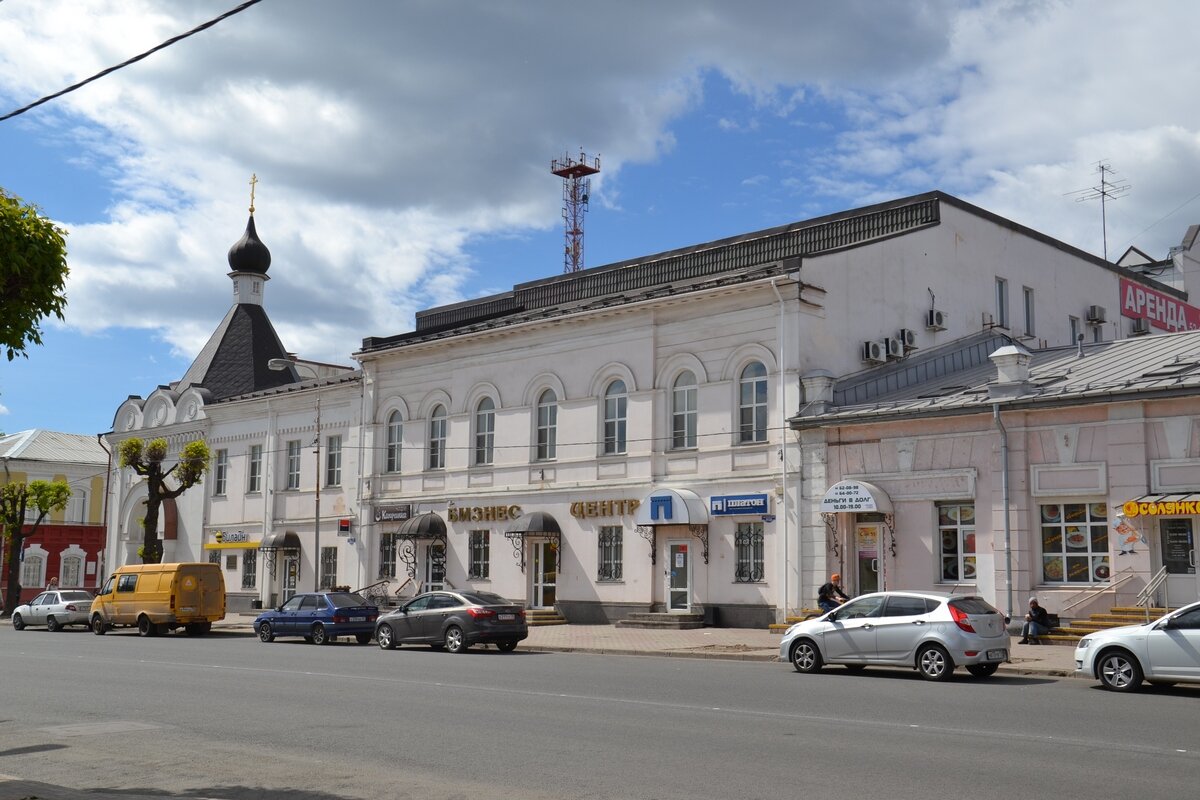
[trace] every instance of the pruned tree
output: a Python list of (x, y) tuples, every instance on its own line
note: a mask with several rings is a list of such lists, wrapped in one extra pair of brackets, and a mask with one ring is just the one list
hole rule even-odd
[[(163, 501), (177, 497), (193, 486), (200, 483), (209, 468), (210, 453), (207, 444), (200, 440), (190, 442), (183, 447), (176, 462), (167, 468), (164, 464), (168, 454), (167, 439), (157, 438), (145, 443), (140, 438), (131, 438), (122, 442), (119, 448), (120, 465), (134, 469), (135, 473), (146, 478), (147, 486), (146, 513), (143, 522), (143, 544), (141, 549), (142, 563), (161, 563), (162, 551), (157, 535), (160, 508)], [(168, 484), (167, 479), (172, 477), (176, 485), (172, 489)]]
[(52, 315), (61, 320), (66, 303), (65, 288), (68, 269), (66, 255), (65, 231), (41, 215), (36, 207), (0, 189), (0, 345), (11, 362), (18, 354), (24, 356), (27, 344), (41, 344), (40, 320)]
[[(25, 541), (36, 535), (41, 524), (48, 514), (65, 508), (71, 495), (70, 486), (64, 481), (35, 480), (28, 483), (20, 482), (9, 483), (0, 487), (0, 522), (3, 526), (3, 538), (6, 546), (7, 582), (3, 614), (7, 617), (20, 602), (20, 572), (21, 552)], [(31, 508), (37, 513), (32, 523), (26, 523), (26, 514)]]

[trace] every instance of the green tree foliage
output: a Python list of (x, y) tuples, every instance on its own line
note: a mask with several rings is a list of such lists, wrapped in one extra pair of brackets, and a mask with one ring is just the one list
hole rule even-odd
[[(65, 508), (71, 494), (69, 486), (65, 481), (35, 480), (27, 484), (20, 482), (6, 484), (0, 487), (0, 523), (3, 527), (3, 538), (7, 546), (7, 587), (4, 605), (5, 615), (11, 615), (11, 611), (20, 603), (20, 554), (25, 541), (36, 535), (41, 524), (49, 513)], [(37, 512), (33, 523), (25, 523), (27, 511), (31, 509)]]
[(40, 320), (52, 314), (61, 320), (66, 303), (65, 286), (69, 271), (66, 260), (66, 232), (39, 214), (37, 208), (0, 189), (0, 345), (11, 362), (18, 354), (24, 356), (27, 344), (41, 344)]
[[(138, 438), (132, 438), (120, 443), (119, 454), (121, 466), (131, 468), (139, 475), (147, 479), (146, 515), (143, 521), (143, 545), (139, 551), (144, 563), (161, 563), (162, 551), (157, 535), (160, 508), (163, 501), (175, 498), (200, 482), (209, 468), (210, 454), (207, 444), (199, 440), (190, 442), (184, 446), (175, 464), (168, 467), (163, 466), (168, 454), (168, 444), (165, 438), (156, 438), (146, 443)], [(172, 476), (176, 486), (172, 489), (166, 481)]]

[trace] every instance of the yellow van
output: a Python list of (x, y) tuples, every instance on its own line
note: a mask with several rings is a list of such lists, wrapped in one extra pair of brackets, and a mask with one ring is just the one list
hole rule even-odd
[(117, 626), (136, 626), (141, 636), (152, 636), (183, 627), (189, 635), (203, 635), (209, 631), (213, 622), (225, 618), (226, 596), (223, 574), (218, 564), (198, 562), (130, 565), (118, 568), (100, 590), (90, 606), (90, 621), (93, 632), (99, 636)]

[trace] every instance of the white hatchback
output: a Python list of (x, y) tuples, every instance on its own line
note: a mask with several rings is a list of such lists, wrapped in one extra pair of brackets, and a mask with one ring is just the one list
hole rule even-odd
[(1133, 691), (1144, 681), (1166, 686), (1178, 682), (1200, 683), (1200, 601), (1184, 607), (1145, 624), (1121, 627), (1088, 634), (1081, 638), (1074, 653), (1077, 674), (1098, 679), (1104, 688), (1115, 691)]
[(990, 677), (1009, 656), (1009, 637), (1004, 616), (981, 597), (929, 592), (890, 591), (863, 595), (820, 617), (795, 624), (785, 632), (780, 649), (780, 659), (790, 661), (799, 673), (817, 672), (826, 664), (839, 664), (856, 671), (870, 665), (909, 666), (927, 680), (948, 680), (957, 666), (964, 666), (973, 677)]

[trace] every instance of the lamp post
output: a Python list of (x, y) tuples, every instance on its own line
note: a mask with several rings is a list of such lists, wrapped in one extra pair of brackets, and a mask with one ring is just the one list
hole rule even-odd
[[(314, 591), (321, 591), (321, 583), (322, 556), (320, 544), (320, 482), (321, 464), (321, 394), (319, 385), (316, 389), (316, 436), (314, 442), (315, 463), (314, 498), (315, 505), (314, 528)], [(298, 369), (303, 368), (309, 370), (314, 378), (320, 378), (315, 369), (305, 364), (300, 364), (289, 359), (281, 358), (269, 359), (268, 365), (270, 369), (280, 371), (292, 367)]]

